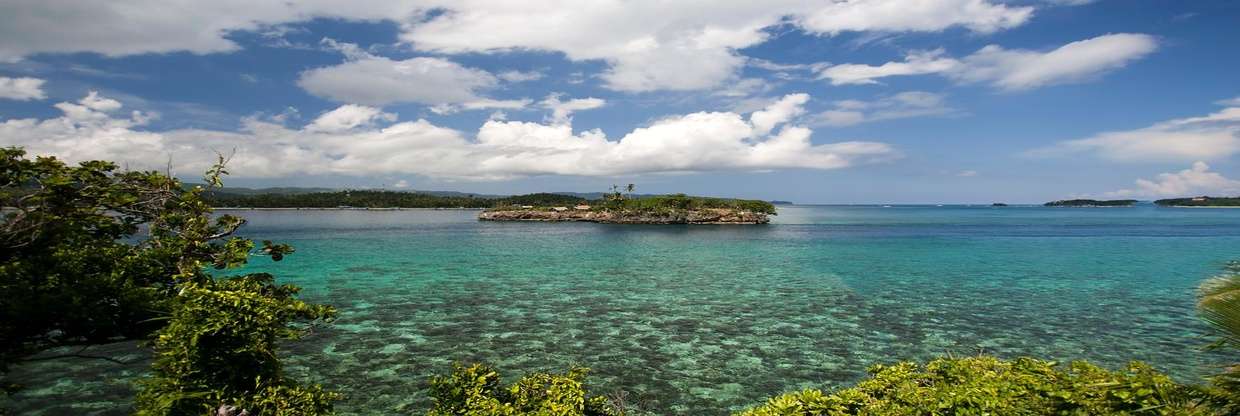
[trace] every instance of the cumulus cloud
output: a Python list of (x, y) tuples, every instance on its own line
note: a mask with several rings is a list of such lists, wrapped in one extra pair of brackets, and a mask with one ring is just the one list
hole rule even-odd
[(1071, 154), (1091, 154), (1106, 159), (1125, 162), (1218, 160), (1240, 153), (1240, 106), (1232, 106), (1205, 116), (1169, 120), (1136, 130), (1106, 132), (1082, 139), (1065, 141), (1049, 147), (1030, 151), (1031, 156), (1059, 156)]
[(46, 81), (41, 79), (28, 77), (15, 78), (5, 77), (0, 77), (0, 99), (7, 99), (23, 101), (43, 99), (47, 97), (41, 87)]
[(560, 101), (561, 94), (551, 94), (539, 104), (544, 108), (552, 110), (549, 120), (555, 124), (562, 124), (571, 123), (571, 114), (574, 112), (600, 108), (606, 104), (605, 100), (598, 98), (591, 97), (579, 99), (571, 99), (567, 101)]
[(437, 126), (425, 120), (394, 122), (394, 117), (373, 107), (346, 105), (324, 114), (300, 129), (251, 118), (245, 119), (243, 128), (236, 132), (190, 129), (157, 132), (141, 129), (149, 117), (137, 112), (123, 118), (120, 103), (94, 94), (77, 102), (56, 104), (64, 115), (47, 119), (11, 119), (0, 122), (0, 135), (7, 144), (22, 146), (34, 154), (53, 155), (72, 161), (104, 159), (122, 162), (134, 168), (162, 168), (170, 157), (177, 172), (193, 175), (209, 167), (214, 150), (236, 149), (230, 170), (243, 177), (277, 177), (302, 174), (387, 175), (406, 174), (477, 180), (492, 180), (534, 175), (579, 175), (600, 176), (668, 172), (695, 172), (725, 170), (763, 170), (787, 168), (832, 169), (896, 158), (896, 151), (885, 143), (852, 141), (816, 145), (810, 141), (811, 129), (788, 123), (790, 115), (802, 111), (787, 104), (804, 101), (795, 94), (768, 108), (758, 122), (734, 112), (704, 112), (668, 117), (611, 140), (598, 129), (575, 132), (570, 124), (546, 124), (492, 119), (482, 124), (473, 139), (456, 130)]
[(1018, 26), (1030, 19), (1032, 7), (1009, 5), (997, 0), (838, 0), (832, 1), (774, 0), (758, 2), (744, 0), (684, 1), (639, 0), (626, 2), (537, 0), (520, 2), (481, 0), (364, 0), (345, 2), (315, 1), (310, 2), (221, 0), (208, 3), (186, 0), (117, 0), (101, 2), (52, 2), (37, 0), (14, 0), (0, 3), (0, 61), (16, 61), (33, 54), (91, 52), (112, 56), (185, 51), (200, 54), (235, 51), (240, 47), (227, 36), (240, 31), (280, 34), (288, 24), (322, 18), (356, 21), (392, 21), (400, 28), (402, 40), (419, 50), (446, 53), (484, 53), (513, 50), (559, 51), (574, 61), (602, 60), (609, 64), (601, 78), (607, 87), (620, 91), (693, 90), (710, 89), (733, 77), (745, 60), (735, 51), (762, 43), (768, 38), (765, 28), (788, 23), (815, 34), (830, 35), (851, 31), (904, 32), (942, 30), (958, 26), (981, 34)]
[(746, 60), (735, 51), (767, 41), (766, 27), (789, 22), (812, 33), (833, 34), (848, 31), (938, 31), (957, 26), (984, 33), (1020, 25), (1028, 19), (1033, 9), (980, 0), (889, 0), (810, 2), (793, 0), (753, 1), (689, 1), (669, 2), (646, 0), (621, 3), (540, 1), (513, 3), (478, 0), (446, 1), (438, 5), (444, 12), (430, 16), (427, 22), (409, 26), (401, 38), (421, 50), (445, 53), (491, 52), (530, 49), (562, 52), (573, 61), (605, 60), (610, 66), (601, 77), (608, 88), (621, 91), (682, 90), (710, 89), (733, 77)]
[(1154, 180), (1144, 179), (1135, 180), (1136, 187), (1107, 193), (1105, 195), (1111, 197), (1148, 197), (1152, 198), (1183, 197), (1209, 195), (1217, 196), (1222, 195), (1240, 195), (1240, 180), (1230, 179), (1216, 172), (1210, 171), (1210, 166), (1204, 162), (1198, 160), (1190, 168), (1173, 173), (1161, 173)]
[(876, 66), (861, 64), (844, 64), (827, 67), (818, 74), (820, 78), (829, 80), (833, 85), (877, 83), (879, 79), (892, 76), (939, 74), (963, 84), (988, 84), (996, 88), (1010, 91), (1025, 90), (1043, 86), (1075, 82), (1095, 77), (1126, 65), (1151, 53), (1158, 48), (1155, 37), (1143, 34), (1122, 33), (1105, 35), (1070, 43), (1046, 52), (1006, 48), (996, 45), (989, 45), (963, 58), (957, 59), (944, 56), (942, 50), (910, 53), (903, 62), (890, 62)]
[(51, 1), (38, 0), (8, 0), (0, 3), (0, 61), (16, 61), (33, 54), (91, 52), (113, 57), (146, 53), (189, 52), (199, 54), (234, 51), (240, 47), (226, 37), (231, 33), (241, 31), (255, 31), (286, 23), (306, 21), (316, 18), (336, 18), (348, 20), (405, 20), (413, 17), (420, 9), (417, 1), (379, 0), (362, 0), (346, 2), (317, 1), (311, 2), (222, 0), (207, 2), (184, 0)]
[(816, 118), (820, 124), (831, 126), (848, 126), (863, 123), (906, 118), (942, 116), (958, 114), (958, 110), (948, 105), (943, 95), (934, 93), (919, 91), (907, 91), (872, 101), (844, 100), (833, 102), (834, 108), (820, 113)]
[(361, 127), (369, 127), (378, 122), (394, 122), (398, 118), (395, 114), (383, 112), (377, 108), (350, 104), (342, 106), (321, 115), (304, 128), (310, 132), (342, 132)]
[(1021, 25), (1032, 16), (1033, 7), (1015, 7), (978, 0), (909, 1), (905, 0), (873, 0), (869, 1), (837, 1), (819, 5), (798, 20), (807, 31), (834, 34), (845, 31), (938, 31), (954, 26), (962, 26), (979, 33), (988, 33)]
[(755, 131), (759, 134), (767, 134), (776, 126), (788, 122), (793, 118), (802, 115), (805, 111), (803, 106), (808, 102), (810, 98), (808, 94), (801, 93), (788, 95), (777, 101), (771, 104), (763, 110), (753, 112), (750, 116), (750, 121)]
[(496, 78), (488, 72), (463, 66), (445, 59), (429, 57), (419, 57), (403, 60), (395, 60), (367, 54), (351, 56), (341, 64), (304, 71), (297, 82), (299, 86), (314, 95), (340, 102), (374, 105), (382, 105), (400, 102), (409, 102), (427, 104), (455, 104), (479, 100), (478, 92), (493, 87), (497, 82)]

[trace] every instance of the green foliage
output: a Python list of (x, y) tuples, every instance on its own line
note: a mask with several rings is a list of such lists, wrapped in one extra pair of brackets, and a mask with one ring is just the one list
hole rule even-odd
[[(0, 206), (5, 206), (0, 233), (0, 367), (40, 349), (58, 345), (96, 343), (118, 338), (140, 337), (156, 329), (161, 324), (152, 320), (166, 311), (165, 301), (170, 297), (186, 246), (173, 244), (171, 237), (181, 232), (194, 207), (191, 194), (183, 193), (175, 180), (152, 172), (117, 172), (114, 163), (94, 161), (71, 167), (53, 158), (26, 159), (23, 149), (0, 148)], [(205, 222), (202, 228), (226, 234), (240, 222), (234, 218), (221, 217), (218, 223)], [(143, 224), (148, 225), (153, 238), (138, 244), (131, 244)], [(203, 251), (216, 242), (203, 242), (192, 255), (214, 260), (211, 253)]]
[(1053, 362), (1024, 358), (1008, 361), (983, 356), (968, 358), (941, 358), (922, 366), (907, 362), (889, 366), (875, 366), (870, 369), (871, 377), (855, 386), (829, 394), (812, 389), (771, 398), (765, 405), (742, 412), (740, 416), (899, 415), (1162, 415), (1222, 414), (1202, 407), (1196, 390), (1175, 383), (1171, 378), (1135, 361), (1122, 371), (1109, 371), (1084, 362), (1075, 362), (1064, 368)]
[[(1225, 348), (1233, 352), (1240, 351), (1240, 262), (1231, 262), (1226, 267), (1223, 273), (1201, 284), (1198, 291), (1198, 308), (1201, 318), (1212, 326), (1218, 339), (1212, 347)], [(1240, 413), (1240, 361), (1226, 368), (1211, 380), (1215, 389), (1211, 391), (1219, 405), (1233, 412), (1232, 414)]]
[[(277, 341), (301, 335), (295, 323), (328, 319), (332, 309), (295, 300), (296, 287), (275, 285), (271, 275), (259, 274), (217, 279), (207, 269), (228, 269), (244, 265), (252, 255), (266, 255), (277, 261), (293, 251), (290, 246), (266, 241), (256, 250), (254, 241), (231, 236), (245, 221), (229, 215), (214, 216), (201, 187), (184, 188), (178, 180), (155, 172), (124, 172), (110, 162), (90, 161), (71, 167), (51, 157), (28, 159), (20, 148), (0, 149), (0, 205), (4, 206), (0, 241), (0, 365), (11, 363), (42, 349), (60, 345), (89, 345), (124, 338), (144, 338), (159, 330), (153, 375), (144, 382), (137, 413), (148, 415), (205, 414), (222, 405), (232, 405), (255, 414), (310, 415), (328, 413), (337, 396), (316, 386), (304, 387), (284, 377), (276, 352)], [(204, 178), (212, 186), (220, 186), (225, 162), (223, 156)]]
[(535, 193), (531, 194), (513, 196), (499, 200), (496, 204), (507, 205), (551, 206), (571, 206), (589, 202), (584, 198), (576, 196), (548, 193)]
[(1224, 206), (1231, 207), (1240, 206), (1240, 197), (1203, 197), (1199, 198), (1182, 198), (1164, 199), (1156, 200), (1155, 204), (1162, 206)]
[(1048, 202), (1043, 206), (1054, 207), (1115, 207), (1132, 206), (1138, 201), (1134, 200), (1104, 200), (1082, 199), (1074, 199), (1070, 200), (1063, 200)]
[(695, 210), (716, 208), (746, 211), (776, 215), (776, 207), (768, 201), (687, 196), (683, 194), (672, 194), (670, 195), (650, 196), (638, 198), (628, 198), (608, 200), (601, 206), (606, 209), (617, 209), (648, 212), (662, 212), (674, 210)]
[(575, 196), (549, 193), (538, 193), (512, 196), (503, 198), (492, 198), (457, 196), (442, 196), (418, 193), (374, 190), (350, 190), (346, 191), (298, 193), (256, 193), (246, 194), (222, 192), (211, 192), (205, 196), (212, 206), (222, 207), (273, 208), (331, 208), (344, 207), (367, 208), (485, 208), (515, 205), (553, 206), (573, 205), (588, 202), (583, 198)]
[(438, 376), (431, 379), (430, 386), (434, 404), (428, 415), (433, 416), (620, 416), (620, 412), (616, 410), (602, 397), (589, 395), (586, 390), (585, 381), (588, 370), (576, 368), (562, 374), (539, 373), (527, 375), (512, 385), (502, 386), (499, 373), (490, 366), (479, 364), (468, 366), (454, 364), (453, 372), (447, 376)]
[(232, 405), (258, 415), (308, 415), (329, 413), (337, 394), (325, 392), (318, 386), (303, 387), (285, 377), (278, 357), (277, 348), (279, 340), (298, 338), (306, 330), (289, 326), (292, 322), (330, 319), (334, 312), (330, 307), (305, 303), (293, 297), (299, 289), (288, 285), (275, 285), (273, 277), (265, 273), (182, 284), (173, 316), (168, 325), (160, 331), (155, 344), (157, 356), (153, 365), (154, 375), (142, 382), (144, 387), (136, 401), (139, 415), (181, 415), (206, 414), (223, 404)]

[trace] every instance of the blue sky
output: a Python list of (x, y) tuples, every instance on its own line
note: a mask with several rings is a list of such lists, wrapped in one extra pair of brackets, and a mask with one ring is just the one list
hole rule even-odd
[(172, 167), (179, 176), (193, 180), (218, 151), (233, 154), (230, 185), (364, 187), (503, 193), (606, 190), (611, 183), (635, 183), (640, 191), (782, 199), (808, 203), (948, 203), (1033, 202), (1072, 197), (1119, 197), (1143, 199), (1204, 194), (1240, 194), (1240, 45), (1240, 4), (1228, 1), (1057, 0), (1053, 1), (941, 0), (594, 2), (392, 1), (324, 2), (12, 1), (0, 5), (0, 143), (72, 160), (111, 159), (136, 169)]

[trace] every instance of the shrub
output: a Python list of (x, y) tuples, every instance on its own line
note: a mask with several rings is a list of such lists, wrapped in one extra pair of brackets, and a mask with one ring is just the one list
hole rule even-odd
[(741, 416), (894, 415), (1108, 415), (1143, 414), (1166, 415), (1215, 414), (1201, 406), (1197, 391), (1181, 385), (1144, 364), (1135, 362), (1121, 371), (1109, 371), (1084, 362), (1075, 362), (1064, 368), (1053, 362), (1024, 358), (1008, 361), (983, 356), (970, 358), (940, 358), (922, 366), (907, 362), (889, 366), (874, 366), (869, 370), (871, 377), (855, 386), (829, 394), (813, 389), (783, 395), (771, 399), (764, 405), (742, 412)]
[(136, 401), (139, 415), (179, 415), (206, 414), (224, 404), (247, 410), (253, 415), (310, 415), (330, 413), (333, 401), (339, 398), (337, 394), (325, 392), (318, 386), (303, 387), (285, 377), (276, 351), (279, 340), (298, 338), (305, 330), (289, 326), (296, 320), (326, 320), (335, 313), (330, 307), (305, 303), (293, 297), (299, 289), (288, 285), (277, 286), (269, 274), (253, 274), (183, 285), (172, 319), (160, 332), (155, 344), (157, 355), (153, 365), (154, 375), (141, 382), (143, 388)]
[[(177, 179), (155, 172), (119, 171), (114, 163), (90, 160), (71, 167), (52, 157), (26, 158), (22, 149), (0, 147), (0, 203), (4, 223), (0, 223), (0, 367), (52, 346), (91, 345), (123, 338), (146, 338), (158, 329), (154, 368), (136, 402), (139, 415), (207, 414), (222, 406), (234, 406), (251, 415), (307, 415), (328, 413), (337, 396), (316, 386), (304, 387), (284, 377), (276, 351), (277, 341), (295, 338), (303, 332), (292, 325), (299, 321), (323, 321), (332, 315), (330, 307), (308, 304), (296, 299), (297, 287), (275, 285), (272, 275), (259, 274), (217, 279), (207, 269), (228, 269), (244, 265), (252, 255), (266, 255), (276, 262), (293, 251), (290, 246), (264, 241), (258, 250), (252, 240), (232, 236), (246, 221), (231, 215), (214, 215), (199, 186), (186, 189)], [(220, 188), (225, 162), (223, 156), (205, 175), (209, 187)]]
[(575, 368), (563, 374), (534, 373), (526, 376), (510, 386), (502, 386), (499, 373), (490, 366), (479, 364), (468, 366), (455, 364), (451, 375), (433, 377), (430, 386), (434, 404), (428, 415), (433, 416), (620, 416), (620, 412), (614, 409), (604, 397), (588, 395), (585, 385), (587, 369)]

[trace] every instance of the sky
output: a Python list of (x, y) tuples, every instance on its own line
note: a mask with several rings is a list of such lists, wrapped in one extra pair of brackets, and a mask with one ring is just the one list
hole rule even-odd
[(169, 169), (184, 180), (197, 180), (219, 153), (230, 157), (227, 185), (373, 188), (510, 194), (549, 191), (605, 192), (612, 184), (635, 183), (638, 193), (671, 193), (787, 200), (803, 203), (1033, 203), (1074, 197), (1152, 199), (1198, 195), (1240, 195), (1240, 2), (1219, 0), (916, 0), (616, 1), (356, 0), (352, 1), (10, 0), (0, 2), (0, 144), (71, 161), (110, 159), (129, 169)]

